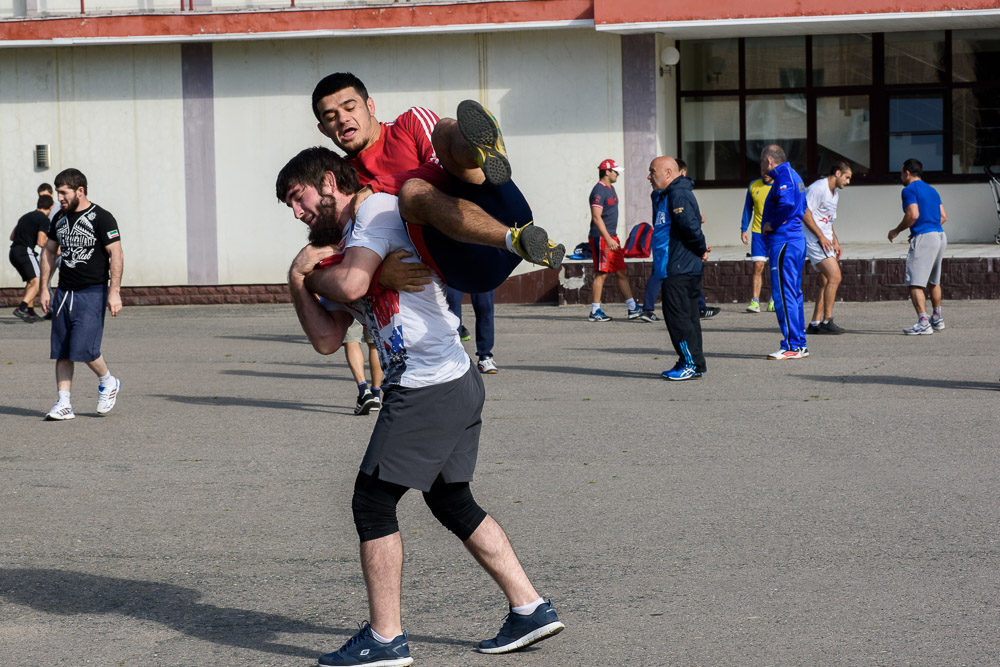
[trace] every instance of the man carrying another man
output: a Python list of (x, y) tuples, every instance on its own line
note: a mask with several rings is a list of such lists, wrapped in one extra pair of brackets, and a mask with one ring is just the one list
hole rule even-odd
[[(382, 407), (355, 483), (352, 510), (361, 545), (361, 561), (369, 597), (370, 621), (337, 651), (320, 657), (319, 665), (412, 665), (406, 634), (402, 631), (400, 606), (403, 553), (395, 506), (409, 488), (419, 489), (435, 517), (458, 537), (504, 591), (511, 612), (497, 637), (479, 643), (480, 652), (504, 654), (557, 634), (563, 627), (550, 603), (541, 598), (528, 580), (502, 528), (475, 502), (469, 487), (475, 468), (485, 387), (457, 338), (458, 319), (448, 310), (444, 284), (436, 275), (422, 292), (399, 292), (374, 285), (379, 266), (389, 253), (401, 249), (414, 250), (398, 211), (397, 198), (384, 194), (371, 195), (357, 209), (357, 222), (351, 223), (354, 196), (361, 187), (355, 169), (327, 148), (312, 148), (301, 152), (280, 171), (275, 192), (309, 228), (328, 228), (331, 242), (342, 232), (344, 253), (334, 255), (334, 248), (308, 245), (296, 257), (289, 272), (289, 286), (300, 323), (316, 350), (325, 355), (337, 351), (352, 317), (364, 322), (376, 341), (384, 371)], [(319, 271), (320, 262), (332, 265)]]

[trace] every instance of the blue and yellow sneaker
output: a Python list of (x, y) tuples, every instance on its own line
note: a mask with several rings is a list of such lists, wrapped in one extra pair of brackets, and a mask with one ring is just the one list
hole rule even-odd
[(317, 663), (322, 667), (335, 667), (365, 665), (372, 667), (391, 667), (412, 665), (414, 660), (410, 657), (406, 633), (397, 636), (388, 644), (381, 643), (373, 636), (371, 627), (368, 622), (364, 622), (357, 633), (342, 646), (338, 651), (321, 656)]
[(495, 638), (480, 642), (478, 650), (483, 653), (492, 654), (506, 653), (518, 650), (559, 633), (566, 627), (560, 622), (550, 600), (538, 606), (531, 615), (523, 615), (510, 612), (505, 619), (504, 624)]

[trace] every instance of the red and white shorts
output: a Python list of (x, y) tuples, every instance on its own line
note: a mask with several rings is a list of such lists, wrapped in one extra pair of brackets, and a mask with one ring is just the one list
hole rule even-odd
[[(612, 273), (626, 269), (625, 260), (625, 254), (619, 243), (619, 250), (612, 251), (603, 237), (589, 238), (589, 242), (592, 253), (593, 264), (595, 272), (608, 273)], [(611, 236), (617, 243), (618, 241), (618, 236)]]

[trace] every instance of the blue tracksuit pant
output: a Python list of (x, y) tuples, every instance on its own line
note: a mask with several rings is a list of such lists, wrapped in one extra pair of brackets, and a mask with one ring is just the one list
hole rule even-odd
[(783, 337), (781, 344), (781, 349), (793, 349), (806, 347), (805, 323), (802, 288), (802, 269), (804, 264), (806, 251), (804, 238), (800, 237), (780, 244), (767, 246), (770, 270), (772, 292), (777, 318)]

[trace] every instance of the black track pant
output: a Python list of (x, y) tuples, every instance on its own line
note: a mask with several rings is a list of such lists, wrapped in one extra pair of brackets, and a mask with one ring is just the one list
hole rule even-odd
[(702, 349), (702, 334), (700, 322), (699, 303), (702, 281), (702, 275), (681, 274), (668, 276), (663, 282), (662, 291), (663, 314), (672, 344), (679, 357), (679, 361), (692, 366), (699, 372), (706, 371), (706, 364)]

